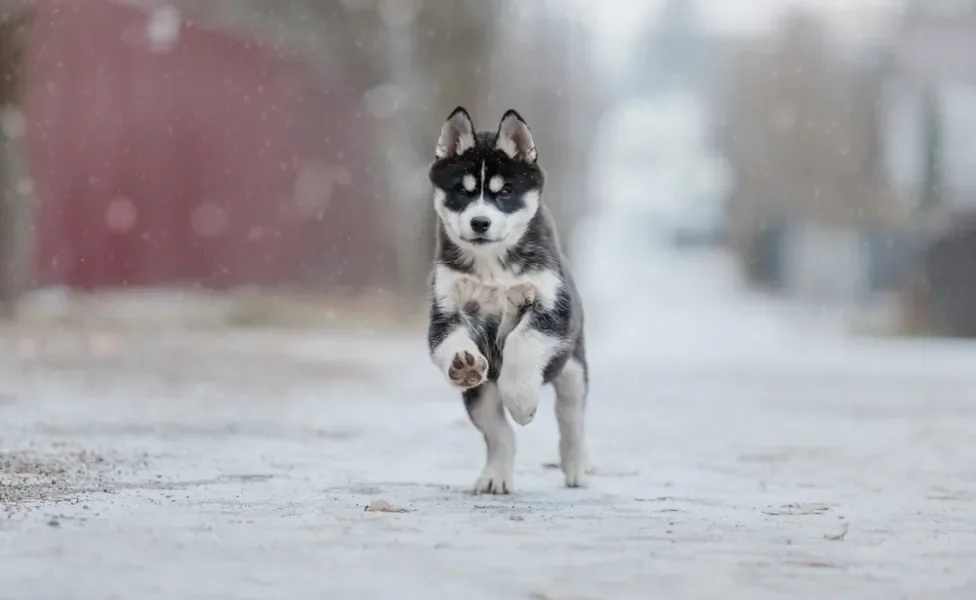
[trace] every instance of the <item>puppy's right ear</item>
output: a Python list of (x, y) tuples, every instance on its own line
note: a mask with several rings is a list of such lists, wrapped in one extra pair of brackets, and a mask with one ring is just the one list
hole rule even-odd
[(442, 127), (435, 151), (435, 158), (440, 159), (461, 155), (475, 146), (475, 136), (473, 123), (465, 108), (458, 106), (450, 115)]

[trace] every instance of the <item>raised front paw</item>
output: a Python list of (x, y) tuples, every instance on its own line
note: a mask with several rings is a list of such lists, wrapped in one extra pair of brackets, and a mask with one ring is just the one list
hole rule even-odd
[(488, 373), (488, 360), (478, 352), (461, 351), (456, 353), (448, 370), (448, 376), (452, 383), (462, 389), (468, 389), (476, 387), (482, 384), (486, 381)]
[(514, 421), (518, 424), (524, 426), (532, 421), (538, 409), (540, 389), (542, 384), (541, 377), (526, 377), (512, 376), (503, 368), (498, 381), (499, 389), (503, 404)]

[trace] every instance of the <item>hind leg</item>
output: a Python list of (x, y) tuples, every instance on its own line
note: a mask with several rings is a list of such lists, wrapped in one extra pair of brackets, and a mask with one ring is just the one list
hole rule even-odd
[(466, 409), (473, 423), (483, 435), (486, 443), (487, 451), (486, 463), (482, 473), (475, 484), (474, 493), (507, 494), (513, 492), (513, 484), (515, 449), (515, 439), (514, 432), (505, 415), (501, 397), (498, 392), (498, 386), (493, 382), (488, 382), (478, 387), (465, 391), (463, 395)]
[(574, 488), (584, 486), (587, 463), (587, 453), (585, 439), (585, 425), (584, 420), (587, 389), (587, 378), (585, 366), (578, 358), (572, 357), (566, 364), (562, 371), (553, 381), (556, 394), (556, 405), (555, 409), (560, 435), (559, 445), (560, 463), (567, 487)]

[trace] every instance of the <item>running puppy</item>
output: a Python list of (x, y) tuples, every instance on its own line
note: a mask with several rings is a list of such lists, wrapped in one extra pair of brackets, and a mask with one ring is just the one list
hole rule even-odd
[(567, 487), (583, 486), (586, 467), (584, 411), (588, 382), (583, 336), (583, 309), (559, 244), (556, 229), (542, 198), (545, 176), (537, 161), (537, 151), (528, 126), (514, 109), (504, 113), (496, 132), (476, 132), (467, 110), (457, 107), (443, 125), (429, 172), (438, 222), (435, 257), (431, 279), (431, 302), (428, 339), (432, 360), (461, 393), (470, 418), (483, 435), (487, 446), (487, 462), (475, 486), (475, 493), (507, 494), (513, 491), (515, 435), (505, 415), (505, 408), (517, 424), (526, 425), (535, 417), (542, 385), (551, 383), (555, 387), (561, 465)]

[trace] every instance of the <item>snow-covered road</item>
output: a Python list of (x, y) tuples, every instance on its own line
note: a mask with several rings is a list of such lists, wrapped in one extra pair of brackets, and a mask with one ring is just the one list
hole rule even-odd
[[(260, 332), (103, 334), (80, 353), (77, 334), (63, 330), (35, 349), (28, 334), (8, 338), (0, 371), (0, 598), (156, 598), (503, 599), (861, 599), (865, 598), (972, 599), (976, 589), (976, 348), (961, 344), (846, 339), (830, 320), (735, 294), (719, 258), (667, 257), (615, 278), (641, 294), (593, 289), (591, 349), (593, 380), (589, 417), (593, 472), (588, 490), (563, 490), (557, 469), (555, 420), (545, 412), (519, 434), (516, 496), (475, 498), (468, 493), (482, 465), (483, 446), (455, 396), (427, 362), (422, 333), (357, 337), (332, 333)], [(365, 513), (364, 506), (381, 498), (406, 513)]]

